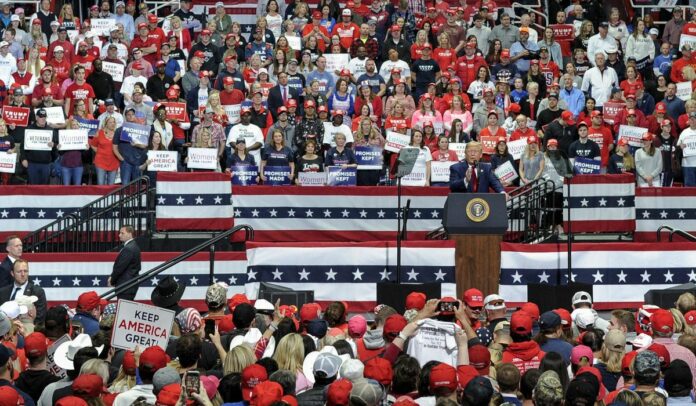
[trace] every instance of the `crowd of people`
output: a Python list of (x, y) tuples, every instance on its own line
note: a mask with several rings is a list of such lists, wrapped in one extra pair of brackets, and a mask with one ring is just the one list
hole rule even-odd
[[(362, 162), (360, 151), (382, 151), (381, 170), (358, 168), (357, 185), (390, 184), (397, 163), (395, 151), (404, 146), (420, 148), (417, 167), (426, 168), (423, 185), (430, 185), (431, 162), (456, 162), (464, 157), (457, 145), (476, 140), (483, 144), (483, 158), (494, 170), (510, 161), (514, 174), (507, 171), (505, 186), (524, 184), (541, 177), (553, 178), (576, 172), (576, 160), (593, 167), (591, 173), (633, 173), (639, 186), (696, 185), (696, 102), (687, 83), (696, 79), (689, 42), (680, 42), (681, 35), (696, 33), (696, 12), (688, 23), (686, 10), (678, 6), (660, 13), (630, 13), (628, 25), (617, 8), (605, 9), (596, 2), (553, 2), (545, 19), (534, 20), (524, 8), (503, 8), (488, 0), (475, 4), (417, 0), (371, 1), (354, 0), (340, 6), (335, 0), (322, 0), (316, 7), (301, 1), (284, 2), (276, 0), (260, 1), (256, 23), (247, 35), (219, 1), (209, 15), (194, 14), (190, 0), (181, 1), (180, 8), (165, 13), (140, 2), (109, 1), (92, 6), (81, 21), (69, 1), (57, 9), (50, 0), (42, 0), (34, 15), (5, 2), (0, 15), (3, 35), (0, 44), (0, 101), (7, 106), (29, 108), (26, 126), (5, 115), (0, 125), (0, 152), (17, 152), (16, 180), (36, 184), (114, 184), (118, 175), (124, 184), (144, 173), (155, 179), (150, 151), (178, 151), (177, 171), (190, 171), (187, 155), (190, 148), (215, 148), (219, 163), (212, 170), (234, 172), (238, 166), (257, 166), (261, 184), (265, 181), (264, 167), (289, 167), (288, 181), (298, 182), (300, 172), (320, 172), (330, 166), (355, 167)], [(84, 150), (61, 149), (60, 129), (92, 129)], [(52, 130), (47, 147), (26, 149), (25, 130)], [(123, 127), (131, 123), (149, 127), (149, 140), (131, 138)], [(511, 155), (507, 144), (522, 140), (524, 150)], [(113, 21), (113, 27), (91, 27), (91, 19)], [(2, 173), (3, 184), (12, 181), (12, 173)]]

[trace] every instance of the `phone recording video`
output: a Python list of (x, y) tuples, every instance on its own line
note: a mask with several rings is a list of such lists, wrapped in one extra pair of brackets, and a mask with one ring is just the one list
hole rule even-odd
[(184, 388), (186, 392), (187, 398), (192, 398), (191, 394), (200, 392), (200, 371), (190, 370), (192, 371), (187, 371), (184, 380)]

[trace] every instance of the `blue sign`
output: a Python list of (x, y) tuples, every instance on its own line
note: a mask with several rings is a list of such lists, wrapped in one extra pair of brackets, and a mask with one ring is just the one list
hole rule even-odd
[(150, 126), (142, 125), (134, 123), (128, 122), (123, 125), (120, 137), (120, 141), (128, 142), (137, 144), (148, 145), (149, 136), (150, 132)]
[(357, 168), (353, 167), (349, 168), (343, 168), (339, 166), (327, 166), (328, 172), (327, 185), (332, 186), (356, 186), (357, 182)]
[(291, 182), (289, 177), (291, 173), (290, 167), (286, 166), (266, 166), (263, 173), (266, 178), (264, 184), (274, 186), (291, 185)]
[(79, 117), (75, 117), (76, 121), (78, 122), (81, 129), (87, 129), (88, 131), (88, 135), (90, 138), (95, 136), (97, 133), (99, 126), (99, 120), (94, 120), (84, 119)]
[(383, 165), (383, 148), (376, 146), (355, 146), (354, 151), (359, 170), (364, 169), (368, 170), (382, 169)]
[(574, 172), (576, 175), (591, 174), (600, 174), (601, 161), (587, 158), (580, 157), (576, 157), (574, 161)]
[(235, 165), (230, 168), (232, 175), (231, 181), (233, 185), (245, 186), (258, 184), (257, 177), (258, 179), (258, 167), (250, 165)]

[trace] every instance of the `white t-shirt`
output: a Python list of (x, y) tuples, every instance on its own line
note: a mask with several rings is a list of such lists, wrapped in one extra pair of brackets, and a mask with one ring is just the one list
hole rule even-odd
[(428, 362), (433, 360), (452, 365), (457, 365), (458, 347), (456, 341), (455, 334), (462, 329), (453, 322), (447, 322), (430, 319), (426, 319), (419, 322), (419, 328), (417, 334), (408, 341), (407, 354), (417, 359), (421, 367)]
[[(252, 124), (246, 125), (239, 124), (232, 127), (228, 134), (227, 141), (227, 145), (232, 144), (233, 149), (237, 139), (244, 138), (246, 141), (247, 148), (251, 147), (257, 142), (263, 145), (264, 139), (261, 129), (256, 125)], [(256, 149), (258, 150), (249, 151), (249, 155), (251, 155), (257, 163), (261, 163), (261, 149)]]
[(335, 135), (340, 133), (346, 136), (346, 143), (350, 143), (354, 142), (353, 134), (350, 128), (345, 123), (337, 127), (330, 122), (324, 122), (324, 137), (323, 144), (331, 144), (331, 148), (336, 146), (335, 139)]
[(405, 61), (401, 60), (393, 61), (387, 60), (382, 63), (379, 72), (380, 76), (388, 83), (391, 76), (391, 70), (395, 67), (401, 69), (401, 76), (402, 80), (406, 80), (406, 79), (411, 77), (411, 72), (410, 67)]
[[(682, 131), (677, 142), (678, 147), (682, 143), (686, 141), (687, 137), (691, 141), (696, 140), (696, 130), (692, 130), (692, 129), (688, 127)], [(696, 155), (692, 156), (684, 156), (682, 159), (682, 167), (696, 167)]]
[(348, 69), (356, 80), (363, 74), (367, 72), (365, 66), (367, 60), (366, 58), (361, 61), (358, 57), (351, 59), (348, 65)]

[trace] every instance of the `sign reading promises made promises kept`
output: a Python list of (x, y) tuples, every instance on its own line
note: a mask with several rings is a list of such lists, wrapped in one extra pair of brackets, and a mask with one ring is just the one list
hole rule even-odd
[(174, 311), (161, 308), (136, 302), (124, 300), (119, 300), (114, 325), (112, 339), (112, 347), (127, 350), (134, 350), (137, 345), (142, 349), (157, 345), (166, 351), (172, 325), (175, 315)]

